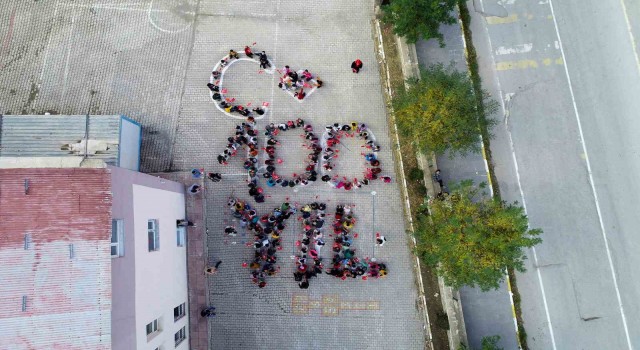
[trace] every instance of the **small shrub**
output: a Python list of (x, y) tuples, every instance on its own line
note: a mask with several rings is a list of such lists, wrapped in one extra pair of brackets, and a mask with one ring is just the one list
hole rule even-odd
[(424, 177), (424, 173), (420, 168), (416, 167), (409, 169), (409, 175), (408, 173), (409, 180), (414, 181), (423, 181)]
[(418, 195), (423, 196), (423, 197), (427, 195), (427, 188), (422, 184), (421, 184), (417, 186), (416, 190), (418, 194)]

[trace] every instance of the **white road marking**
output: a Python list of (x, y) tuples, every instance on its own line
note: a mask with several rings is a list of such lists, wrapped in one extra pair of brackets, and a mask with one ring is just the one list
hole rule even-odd
[[(526, 205), (526, 201), (521, 182), (515, 148), (511, 133), (508, 126), (508, 122), (510, 114), (509, 111), (502, 108), (505, 115), (505, 126), (509, 139), (509, 143), (515, 170), (518, 187), (522, 201), (522, 206), (527, 216), (528, 216), (528, 211)], [(542, 294), (543, 304), (548, 323), (548, 326), (552, 343), (553, 349), (557, 349), (549, 312), (546, 294), (541, 274), (541, 269), (537, 266), (539, 266), (537, 254), (535, 247), (531, 247), (532, 250), (537, 277), (540, 285), (540, 289)], [(502, 92), (500, 92), (502, 100), (509, 102), (515, 94), (513, 93), (508, 93), (503, 99)]]
[(627, 27), (627, 31), (629, 35), (632, 47), (633, 52), (638, 70), (640, 73), (640, 58), (638, 54), (637, 47), (628, 16), (627, 10), (626, 7), (624, 0), (620, 0)]
[(589, 180), (594, 198), (600, 226), (602, 234), (613, 281), (617, 299), (622, 320), (627, 343), (629, 349), (633, 349), (627, 324), (626, 317), (622, 303), (620, 292), (617, 280), (617, 274), (612, 259), (612, 255), (609, 246), (607, 233), (604, 225), (598, 197), (589, 158), (580, 118), (568, 68), (568, 63), (565, 56), (552, 1), (553, 0), (549, 0), (549, 4), (562, 56), (565, 63), (564, 66), (566, 76), (572, 101), (574, 111), (576, 118), (588, 172)]
[(68, 39), (67, 50), (63, 80), (63, 86), (60, 101), (61, 105), (64, 101), (64, 98), (66, 93), (67, 85), (67, 79), (69, 71), (69, 65), (71, 53), (73, 42), (72, 37), (73, 39), (73, 33), (75, 25), (75, 7), (72, 11), (72, 15), (71, 26)]
[[(45, 50), (42, 67), (39, 81), (42, 82), (43, 77), (45, 68), (46, 68), (48, 57), (49, 49), (52, 37), (53, 37), (53, 29), (49, 34), (49, 38)], [(58, 9), (58, 5), (60, 0), (56, 0), (56, 3), (54, 9), (53, 19), (55, 20), (57, 16)]]
[(554, 41), (554, 45), (556, 49), (560, 49), (560, 46), (558, 41)]
[[(544, 286), (539, 268), (536, 268), (538, 281), (540, 286), (548, 329), (552, 344), (553, 350), (557, 349), (549, 310)], [(527, 214), (525, 199), (520, 180), (517, 162), (514, 149), (511, 149), (515, 168), (516, 176), (525, 214)], [(508, 117), (508, 112), (505, 107), (504, 100), (502, 94), (503, 94), (499, 78), (497, 72), (494, 71), (493, 75), (500, 94), (500, 101), (501, 107), (505, 116)], [(488, 27), (485, 23), (484, 28), (489, 44), (491, 53), (493, 47)], [(492, 53), (491, 57), (492, 63), (492, 67), (496, 67), (496, 60)], [(534, 257), (537, 267), (537, 254), (534, 246), (532, 250)], [(481, 10), (484, 12), (483, 0), (480, 0)], [(511, 142), (511, 135), (507, 127), (508, 134)]]
[(533, 45), (532, 43), (528, 43), (526, 44), (522, 44), (511, 47), (499, 46), (495, 51), (496, 55), (502, 55), (517, 54), (530, 52), (532, 49)]

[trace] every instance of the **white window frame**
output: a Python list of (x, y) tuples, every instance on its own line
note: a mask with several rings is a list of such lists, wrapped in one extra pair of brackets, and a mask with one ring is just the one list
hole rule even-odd
[(184, 340), (186, 340), (187, 335), (186, 332), (186, 326), (183, 326), (179, 331), (174, 334), (175, 347), (177, 348)]
[[(116, 258), (124, 256), (124, 223), (123, 219), (112, 219), (111, 243), (111, 257)], [(114, 227), (116, 232), (115, 234), (116, 242), (114, 242)], [(114, 255), (113, 248), (115, 248), (116, 252)]]
[[(156, 251), (160, 249), (159, 223), (159, 219), (149, 219), (147, 228), (148, 234), (148, 248), (149, 252)], [(153, 242), (153, 247), (150, 246)], [(151, 226), (150, 228), (150, 224), (152, 224)]]
[[(160, 326), (160, 319), (158, 318), (149, 323), (145, 326), (145, 330), (147, 335), (147, 341), (151, 340), (155, 335), (161, 331)], [(151, 328), (151, 332), (149, 331)]]
[[(186, 303), (187, 302), (183, 303), (174, 308), (174, 322), (176, 322), (186, 316)], [(176, 316), (176, 311), (178, 311), (179, 312), (178, 316)]]
[(184, 247), (186, 243), (186, 227), (178, 226), (176, 232), (177, 237), (176, 235), (177, 240), (176, 242), (178, 247)]

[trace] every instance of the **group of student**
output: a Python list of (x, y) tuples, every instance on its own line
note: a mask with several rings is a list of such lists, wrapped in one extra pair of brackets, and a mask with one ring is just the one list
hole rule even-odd
[[(363, 185), (368, 185), (372, 180), (381, 179), (386, 183), (391, 182), (391, 177), (379, 175), (383, 171), (380, 167), (380, 162), (377, 157), (377, 153), (380, 149), (380, 145), (376, 143), (366, 124), (353, 122), (349, 124), (342, 124), (336, 123), (326, 126), (323, 136), (323, 142), (322, 169), (324, 174), (322, 180), (329, 183), (332, 187), (347, 190), (359, 188)], [(354, 178), (352, 182), (345, 177), (336, 176), (332, 177), (325, 173), (333, 171), (333, 166), (332, 160), (338, 156), (338, 150), (334, 150), (341, 142), (341, 137), (357, 137), (365, 142), (363, 147), (367, 149), (367, 153), (360, 153), (364, 156), (366, 168), (362, 179)]]
[(304, 99), (306, 95), (303, 88), (310, 88), (314, 86), (319, 88), (323, 86), (323, 81), (316, 77), (315, 79), (308, 69), (303, 69), (296, 71), (291, 70), (289, 66), (285, 65), (283, 69), (278, 71), (281, 73), (280, 80), (277, 87), (287, 91), (293, 91), (296, 98), (300, 100)]
[(310, 204), (305, 205), (300, 208), (300, 218), (303, 229), (302, 239), (298, 241), (298, 253), (296, 257), (296, 269), (294, 273), (294, 278), (301, 289), (307, 289), (309, 286), (309, 279), (323, 273), (323, 269), (322, 258), (318, 255), (325, 243), (323, 238), (326, 204), (314, 202)]
[[(262, 115), (266, 112), (264, 108), (258, 107), (251, 109), (242, 105), (234, 105), (229, 99), (225, 98), (220, 86), (222, 74), (224, 69), (229, 63), (231, 60), (240, 58), (239, 54), (232, 49), (216, 66), (212, 72), (212, 81), (214, 82), (207, 83), (207, 87), (210, 89), (212, 98), (227, 113), (237, 113), (242, 116), (247, 117), (252, 116), (254, 112), (258, 115)], [(255, 54), (258, 57), (261, 67), (266, 68), (272, 66), (264, 50), (260, 53)], [(251, 50), (250, 46), (245, 46), (245, 53), (249, 58), (253, 58), (254, 54)]]
[[(230, 198), (228, 204), (234, 217), (240, 220), (240, 226), (244, 229), (254, 233), (254, 238), (253, 244), (254, 252), (254, 256), (252, 261), (249, 265), (251, 273), (252, 282), (258, 285), (259, 288), (263, 288), (267, 285), (266, 276), (273, 276), (278, 273), (277, 258), (276, 254), (281, 244), (281, 235), (286, 226), (284, 222), (296, 213), (296, 209), (285, 202), (280, 207), (274, 208), (271, 212), (260, 217), (255, 209), (245, 202), (235, 198)], [(235, 228), (228, 233), (224, 230), (226, 234), (235, 234)]]
[[(353, 247), (353, 241), (358, 235), (352, 231), (357, 223), (352, 211), (352, 205), (337, 205), (333, 223), (331, 228), (334, 239), (332, 248), (333, 256), (331, 266), (325, 273), (346, 281), (347, 277), (367, 279), (367, 277), (379, 278), (387, 275), (388, 271), (386, 264), (378, 262), (374, 259), (366, 261), (356, 257), (356, 251)], [(301, 289), (307, 289), (311, 278), (321, 274), (324, 269), (320, 252), (325, 245), (324, 238), (325, 216), (326, 204), (314, 202), (301, 207), (299, 211), (301, 216), (303, 229), (302, 239), (297, 242), (298, 250), (296, 257), (296, 269), (293, 277)], [(386, 237), (376, 234), (376, 245), (381, 246), (386, 242)]]
[[(266, 126), (267, 146), (264, 148), (265, 152), (265, 171), (262, 176), (266, 179), (266, 184), (270, 187), (278, 186), (286, 187), (305, 186), (317, 180), (318, 174), (316, 169), (322, 148), (319, 143), (319, 139), (314, 135), (312, 126), (305, 123), (302, 119), (298, 118), (296, 121), (290, 120), (276, 126), (273, 122)], [(276, 157), (276, 146), (280, 144), (275, 137), (281, 132), (297, 129), (303, 130), (305, 142), (304, 147), (312, 151), (308, 155), (308, 159), (304, 164), (304, 171), (299, 174), (294, 173), (292, 178), (286, 178), (276, 172), (276, 164), (283, 162)]]

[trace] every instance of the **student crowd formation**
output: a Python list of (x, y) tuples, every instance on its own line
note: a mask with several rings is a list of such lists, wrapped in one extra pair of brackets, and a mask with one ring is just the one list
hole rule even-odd
[[(240, 227), (244, 230), (248, 230), (254, 234), (254, 239), (252, 246), (254, 249), (254, 257), (249, 266), (253, 283), (257, 284), (259, 288), (263, 288), (267, 285), (266, 276), (273, 276), (278, 273), (277, 258), (276, 253), (281, 247), (281, 235), (286, 226), (284, 222), (296, 213), (296, 209), (285, 202), (279, 207), (273, 209), (271, 213), (259, 216), (256, 210), (247, 203), (238, 199), (230, 198), (228, 204), (234, 217), (240, 221)], [(230, 235), (234, 235), (238, 233), (235, 228), (228, 225), (225, 229), (225, 234)]]
[(296, 243), (298, 247), (298, 254), (296, 257), (296, 270), (293, 277), (301, 289), (307, 289), (309, 286), (309, 279), (323, 273), (323, 269), (322, 258), (318, 255), (325, 244), (323, 238), (326, 204), (314, 202), (310, 204), (305, 205), (300, 208), (300, 218), (303, 229), (303, 238)]
[[(302, 119), (299, 118), (295, 121), (289, 121), (276, 125), (272, 123), (266, 126), (267, 144), (265, 151), (266, 156), (265, 163), (266, 169), (262, 176), (266, 179), (267, 186), (272, 187), (279, 185), (285, 187), (305, 186), (317, 180), (317, 173), (316, 169), (322, 148), (320, 145), (318, 137), (314, 136), (312, 125), (306, 125)], [(282, 132), (298, 128), (304, 131), (305, 144), (302, 146), (312, 152), (308, 154), (307, 162), (304, 164), (305, 170), (299, 174), (294, 173), (292, 178), (285, 178), (276, 172), (276, 164), (281, 163), (281, 159), (276, 158), (276, 146), (280, 144), (275, 137)]]
[[(320, 253), (325, 245), (324, 236), (325, 232), (326, 204), (315, 202), (301, 206), (299, 211), (302, 228), (302, 238), (296, 242), (298, 250), (295, 260), (296, 267), (293, 278), (301, 289), (307, 289), (311, 278), (316, 277), (324, 271), (328, 274), (343, 280), (350, 278), (360, 278), (365, 280), (369, 277), (378, 278), (386, 276), (388, 271), (385, 264), (377, 262), (373, 259), (362, 260), (356, 256), (356, 251), (353, 247), (354, 239), (359, 236), (353, 230), (357, 222), (352, 212), (353, 208), (349, 205), (337, 205), (332, 226), (328, 229), (330, 232), (329, 236), (334, 237), (332, 248), (333, 256), (330, 269), (325, 270)], [(376, 244), (381, 247), (387, 239), (377, 234), (376, 239)]]
[(307, 69), (303, 69), (296, 71), (291, 70), (287, 64), (283, 69), (279, 71), (281, 74), (280, 80), (278, 87), (286, 91), (292, 91), (295, 97), (300, 100), (304, 99), (306, 95), (303, 88), (310, 88), (314, 86), (319, 88), (323, 86), (323, 81), (318, 78), (314, 78), (312, 74)]
[[(265, 110), (259, 107), (251, 109), (247, 106), (233, 104), (234, 100), (226, 97), (223, 89), (221, 88), (222, 78), (224, 71), (231, 61), (240, 58), (240, 54), (232, 49), (227, 56), (218, 62), (212, 71), (210, 82), (207, 85), (210, 91), (212, 99), (226, 112), (230, 114), (235, 113), (245, 117), (252, 116), (254, 112), (258, 115), (263, 115)], [(298, 71), (293, 71), (287, 64), (283, 69), (277, 71), (281, 74), (278, 86), (283, 90), (292, 92), (295, 97), (300, 100), (304, 99), (307, 95), (303, 88), (322, 87), (323, 83), (319, 78), (313, 76), (308, 69), (302, 69)], [(266, 69), (272, 66), (265, 51), (254, 54), (250, 46), (245, 46), (244, 52), (247, 57), (258, 61), (261, 69)]]
[[(264, 152), (264, 166), (259, 165), (258, 156), (260, 149), (258, 145), (259, 134), (254, 117), (248, 117), (246, 121), (236, 126), (234, 136), (228, 138), (227, 147), (217, 158), (219, 164), (227, 165), (230, 158), (237, 155), (238, 151), (246, 151), (247, 156), (242, 167), (248, 172), (249, 194), (259, 203), (264, 202), (265, 197), (263, 188), (259, 186), (258, 171), (266, 181), (268, 187), (288, 187), (305, 186), (320, 179), (335, 188), (347, 190), (357, 189), (365, 185), (369, 185), (371, 181), (380, 179), (387, 183), (391, 182), (391, 177), (380, 175), (382, 171), (377, 154), (380, 148), (373, 138), (368, 128), (365, 124), (352, 123), (343, 125), (338, 123), (327, 126), (321, 140), (314, 132), (313, 127), (300, 118), (278, 124), (270, 123), (265, 128), (266, 146), (262, 148)], [(365, 142), (363, 146), (367, 151), (360, 154), (364, 157), (366, 168), (362, 179), (355, 178), (351, 180), (339, 175), (331, 176), (327, 174), (333, 170), (333, 160), (337, 157), (339, 152), (338, 148), (342, 137), (357, 137)], [(294, 173), (288, 178), (277, 172), (277, 166), (283, 161), (275, 154), (280, 143), (276, 137), (283, 132), (297, 129), (302, 131), (300, 137), (304, 139), (303, 147), (309, 151), (300, 172)], [(214, 181), (219, 181), (219, 173), (217, 178), (210, 178)], [(317, 173), (320, 166), (322, 174)]]
[[(294, 279), (301, 289), (307, 289), (311, 278), (316, 277), (324, 271), (328, 274), (344, 280), (350, 277), (363, 279), (384, 277), (387, 273), (387, 266), (372, 259), (362, 260), (356, 256), (356, 251), (353, 247), (354, 239), (359, 236), (352, 231), (357, 223), (350, 205), (337, 205), (333, 222), (329, 229), (329, 236), (333, 238), (332, 252), (334, 253), (330, 269), (325, 270), (320, 253), (325, 244), (324, 237), (325, 232), (326, 204), (315, 202), (301, 206), (299, 210), (302, 229), (301, 239), (296, 242), (297, 250), (295, 265)], [(276, 275), (279, 271), (277, 251), (281, 250), (282, 234), (286, 228), (285, 222), (298, 212), (297, 208), (286, 202), (275, 208), (268, 214), (261, 215), (249, 204), (237, 198), (230, 198), (227, 203), (234, 218), (238, 220), (241, 229), (253, 233), (255, 239), (249, 244), (254, 250), (253, 260), (248, 265), (252, 282), (262, 289), (267, 285), (267, 277)], [(224, 231), (225, 235), (234, 236), (238, 234), (234, 226), (227, 226)], [(381, 247), (387, 239), (377, 234), (375, 243)]]
[[(329, 182), (332, 187), (347, 190), (356, 189), (369, 184), (372, 180), (381, 179), (386, 183), (391, 182), (391, 177), (379, 175), (382, 171), (380, 165), (377, 154), (380, 148), (366, 124), (353, 122), (350, 124), (342, 124), (336, 123), (326, 126), (323, 136), (323, 150), (322, 161), (323, 181)], [(351, 181), (345, 177), (336, 176), (332, 177), (327, 176), (327, 172), (331, 172), (334, 168), (332, 160), (338, 156), (338, 150), (334, 150), (341, 142), (341, 137), (356, 137), (365, 142), (366, 153), (361, 153), (365, 160), (367, 166), (364, 175), (362, 179), (355, 178)]]
[[(262, 115), (266, 112), (263, 108), (259, 107), (251, 109), (247, 106), (233, 104), (233, 99), (226, 98), (220, 85), (224, 69), (232, 60), (241, 58), (235, 50), (230, 50), (228, 55), (223, 58), (214, 68), (212, 72), (210, 81), (207, 85), (211, 93), (212, 98), (226, 113), (237, 113), (242, 116), (247, 117), (252, 116), (254, 112), (258, 115)], [(250, 58), (257, 57), (261, 67), (265, 69), (271, 66), (270, 62), (265, 51), (255, 54), (254, 54), (249, 46), (245, 46), (244, 52), (246, 56)]]
[(385, 264), (372, 261), (363, 261), (355, 256), (356, 251), (352, 246), (354, 238), (357, 238), (357, 234), (351, 233), (357, 221), (352, 213), (352, 208), (347, 205), (337, 205), (334, 219), (332, 227), (333, 231), (334, 239), (332, 250), (334, 254), (332, 261), (332, 268), (326, 273), (344, 280), (349, 277), (366, 279), (367, 276), (376, 278), (383, 277), (387, 274), (387, 268)]

